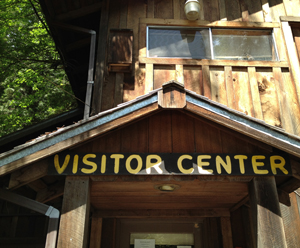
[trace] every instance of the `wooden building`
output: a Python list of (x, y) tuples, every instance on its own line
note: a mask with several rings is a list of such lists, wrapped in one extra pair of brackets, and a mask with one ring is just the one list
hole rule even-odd
[(0, 247), (54, 247), (127, 248), (131, 247), (258, 248), (298, 248), (300, 243), (300, 116), (300, 0), (199, 0), (200, 8), (197, 20), (187, 20), (185, 13), (185, 0), (39, 0), (53, 37), (59, 50), (75, 94), (81, 101), (85, 102), (83, 119), (75, 124), (64, 127), (0, 154)]

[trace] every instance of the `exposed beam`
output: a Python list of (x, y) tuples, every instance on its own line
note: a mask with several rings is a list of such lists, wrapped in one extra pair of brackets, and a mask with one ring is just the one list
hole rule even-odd
[(16, 171), (11, 174), (11, 176), (8, 189), (12, 190), (16, 189), (26, 184), (28, 184), (38, 179), (47, 175), (48, 165), (48, 164), (45, 160), (41, 160), (32, 165), (25, 167), (20, 170)]
[(210, 209), (204, 208), (206, 209), (184, 209), (178, 210), (174, 209), (148, 210), (98, 210), (94, 213), (95, 217), (100, 217), (107, 218), (111, 217), (120, 218), (163, 218), (178, 217), (176, 218), (185, 217), (218, 217), (222, 216), (225, 217), (229, 217), (230, 213), (228, 209), (224, 209), (220, 208), (216, 209)]
[(38, 192), (36, 197), (36, 201), (40, 202), (45, 203), (52, 200), (57, 198), (63, 195), (64, 193), (64, 180), (61, 180), (54, 184), (43, 189)]
[(59, 21), (66, 21), (74, 19), (91, 14), (101, 10), (102, 4), (102, 2), (97, 2), (97, 3), (87, 6), (83, 7), (79, 9), (70, 11), (66, 13), (61, 14), (56, 16), (55, 19)]

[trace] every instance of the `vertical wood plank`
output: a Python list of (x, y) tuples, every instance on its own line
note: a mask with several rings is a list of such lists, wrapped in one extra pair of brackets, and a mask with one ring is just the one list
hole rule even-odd
[(204, 19), (212, 22), (218, 20), (219, 20), (219, 0), (203, 0), (203, 7), (204, 15)]
[(299, 214), (297, 200), (296, 195), (294, 192), (290, 194), (290, 198), (291, 206), (289, 207), (283, 204), (280, 204), (281, 211), (283, 220), (285, 233), (287, 241), (287, 246), (290, 247), (297, 247), (300, 243), (300, 235), (299, 237), (300, 229), (300, 216)]
[(187, 153), (191, 153), (195, 152), (194, 139), (194, 119), (181, 113), (176, 111), (177, 112), (172, 112), (172, 132), (173, 148), (173, 152), (177, 153), (181, 153), (183, 152)]
[(231, 248), (233, 247), (232, 236), (231, 224), (230, 217), (221, 217), (221, 226), (223, 241), (223, 248)]
[(225, 4), (225, 0), (219, 0), (219, 9), (220, 15), (219, 13), (220, 17), (220, 20), (223, 21), (227, 21), (226, 8)]
[(114, 73), (109, 74), (111, 75), (106, 75), (104, 78), (102, 89), (103, 94), (102, 99), (101, 107), (101, 111), (104, 111), (110, 109), (114, 107), (114, 99), (116, 80), (116, 74)]
[(248, 73), (250, 85), (252, 100), (253, 104), (254, 116), (255, 118), (263, 120), (263, 115), (261, 106), (259, 90), (257, 82), (256, 73), (255, 67), (248, 67)]
[(184, 84), (186, 89), (193, 91), (198, 94), (201, 95), (203, 94), (203, 88), (202, 73), (202, 69), (199, 67), (194, 67), (184, 66)]
[(154, 69), (154, 89), (160, 88), (164, 83), (175, 79), (175, 66), (155, 66)]
[(154, 18), (154, 0), (147, 0), (147, 18)]
[(213, 128), (208, 124), (201, 121), (195, 119), (195, 146), (196, 152), (203, 153), (222, 153), (222, 141), (221, 137), (220, 130)]
[(288, 114), (289, 112), (290, 116), (288, 120), (292, 123), (293, 127), (293, 134), (300, 136), (300, 108), (297, 96), (297, 91), (293, 81), (291, 73), (288, 71), (284, 71), (286, 72), (282, 72), (282, 78), (283, 82), (282, 83), (283, 91), (283, 95), (287, 100), (288, 101), (287, 106), (289, 109)]
[(245, 4), (244, 6), (248, 12), (248, 21), (253, 22), (264, 22), (264, 18), (262, 9), (262, 5), (260, 1), (247, 0), (243, 0), (244, 4)]
[(91, 223), (90, 240), (90, 248), (101, 248), (102, 229), (102, 218), (98, 217), (92, 217)]
[(146, 64), (146, 69), (145, 67), (146, 71), (145, 88), (145, 93), (147, 93), (153, 90), (154, 86), (154, 77), (153, 64)]
[(274, 177), (255, 177), (250, 185), (250, 200), (254, 229), (254, 233), (256, 237), (256, 248), (274, 247), (275, 248), (287, 248), (286, 241), (284, 232), (283, 221), (281, 215), (276, 185)]
[(232, 67), (230, 66), (225, 66), (224, 68), (224, 72), (225, 82), (227, 94), (227, 103), (228, 107), (233, 108), (231, 109), (236, 109), (236, 105), (235, 98), (233, 82), (232, 73)]
[(290, 66), (293, 78), (297, 93), (298, 98), (298, 102), (299, 102), (300, 96), (300, 65), (299, 60), (297, 54), (297, 50), (296, 50), (293, 38), (293, 36), (291, 28), (288, 22), (282, 22), (282, 28), (288, 53), (289, 60), (290, 62)]
[(293, 32), (295, 46), (298, 53), (298, 57), (300, 61), (300, 27), (293, 27), (292, 30), (292, 34)]
[(121, 132), (121, 152), (136, 152), (147, 153), (148, 151), (148, 134), (149, 130), (148, 119), (145, 119), (138, 122), (132, 124), (123, 128)]
[(180, 19), (180, 0), (173, 0), (173, 7), (174, 19)]
[(253, 108), (250, 85), (247, 70), (244, 70), (244, 68), (233, 68), (232, 77), (233, 75), (233, 80), (235, 95), (236, 104), (237, 110), (242, 112), (248, 115), (253, 117), (254, 113)]
[(202, 66), (203, 84), (203, 95), (206, 97), (210, 99), (212, 98), (211, 91), (211, 86), (210, 71), (209, 66)]
[(172, 121), (171, 112), (169, 111), (164, 111), (160, 113), (153, 116), (149, 117), (149, 153), (157, 152), (168, 153), (172, 152)]
[(121, 0), (120, 5), (120, 15), (119, 28), (124, 29), (128, 28), (127, 27), (127, 22), (128, 6), (128, 0)]
[(180, 82), (178, 83), (184, 84), (183, 68), (183, 65), (176, 65), (175, 68), (175, 75), (176, 81)]
[(270, 12), (270, 8), (268, 0), (261, 0), (262, 4), (262, 8), (264, 17), (264, 21), (267, 22), (272, 22), (272, 18)]
[(268, 0), (269, 4), (270, 11), (270, 15), (272, 19), (273, 22), (279, 22), (280, 20), (280, 16), (286, 16), (285, 8), (284, 7), (283, 0)]
[(89, 216), (89, 193), (89, 177), (83, 176), (85, 177), (67, 176), (66, 179), (64, 194), (62, 210), (60, 224), (57, 248), (65, 248), (69, 247), (76, 248), (82, 248), (87, 246), (87, 240)]
[(154, 18), (171, 19), (173, 19), (173, 0), (163, 0), (165, 1), (158, 0), (154, 0)]
[(210, 67), (210, 71), (211, 87), (211, 94), (212, 100), (218, 102), (222, 104), (227, 105), (227, 101), (226, 86), (224, 76), (224, 72), (223, 68), (219, 67)]
[(228, 22), (229, 21), (233, 20), (236, 21), (240, 21), (241, 19), (241, 14), (240, 5), (238, 0), (225, 0), (226, 14)]
[(257, 80), (259, 89), (261, 106), (263, 114), (263, 118), (265, 122), (271, 125), (279, 127), (282, 127), (282, 124), (280, 114), (280, 109), (276, 89), (274, 76), (272, 72), (265, 69), (263, 69), (257, 70), (256, 76)]
[(116, 73), (115, 85), (114, 98), (114, 106), (116, 107), (118, 104), (122, 103), (123, 96), (124, 74), (125, 73)]
[(105, 61), (107, 42), (108, 28), (109, 0), (105, 0), (107, 1), (103, 1), (103, 6), (102, 6), (100, 22), (99, 35), (99, 40), (97, 49), (96, 62), (95, 78), (94, 79), (95, 81), (93, 97), (92, 115), (99, 113), (101, 111), (102, 95), (102, 90), (104, 78), (105, 69), (106, 65), (105, 66), (106, 61)]
[(289, 16), (300, 16), (300, 1), (296, 0), (283, 0), (284, 6), (286, 11), (286, 15)]
[(147, 25), (145, 24), (140, 24), (139, 27), (139, 43), (138, 41), (139, 47), (138, 46), (139, 52), (139, 56), (142, 57), (147, 57), (146, 38), (147, 39), (146, 35)]

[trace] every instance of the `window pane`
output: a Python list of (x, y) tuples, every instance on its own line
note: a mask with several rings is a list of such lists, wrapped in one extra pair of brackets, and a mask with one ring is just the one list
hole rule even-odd
[(148, 33), (148, 56), (151, 57), (181, 58), (188, 58), (201, 59), (210, 58), (210, 53), (209, 36), (208, 29), (202, 29), (180, 28), (171, 28), (167, 29), (161, 28), (149, 28)]
[(215, 59), (234, 60), (254, 60), (273, 61), (277, 60), (275, 49), (273, 42), (272, 33), (270, 30), (235, 30), (225, 29), (213, 29), (212, 32), (213, 41), (214, 57)]

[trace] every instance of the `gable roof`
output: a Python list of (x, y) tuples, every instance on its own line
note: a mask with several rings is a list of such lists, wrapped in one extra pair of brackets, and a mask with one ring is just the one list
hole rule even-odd
[(191, 91), (184, 89), (183, 86), (175, 81), (171, 81), (164, 84), (162, 87), (132, 101), (121, 104), (114, 108), (67, 127), (59, 129), (58, 131), (41, 137), (17, 147), (12, 150), (0, 155), (0, 175), (4, 175), (29, 164), (79, 144), (122, 125), (129, 123), (140, 118), (164, 109), (181, 109), (198, 115), (267, 144), (300, 158), (300, 137), (285, 133), (284, 130), (267, 124), (263, 121), (248, 116), (240, 112), (231, 109), (223, 105), (210, 100)]

